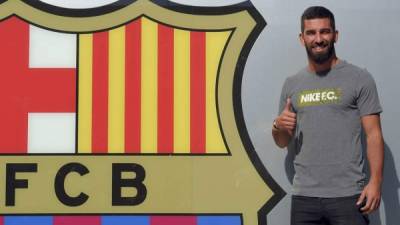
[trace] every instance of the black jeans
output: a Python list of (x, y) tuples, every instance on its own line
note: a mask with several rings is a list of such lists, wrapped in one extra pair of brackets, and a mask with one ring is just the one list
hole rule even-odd
[(359, 195), (347, 197), (329, 198), (310, 197), (298, 196), (292, 196), (291, 213), (291, 225), (368, 225), (369, 223), (368, 216), (361, 213), (360, 209), (361, 207), (356, 205)]

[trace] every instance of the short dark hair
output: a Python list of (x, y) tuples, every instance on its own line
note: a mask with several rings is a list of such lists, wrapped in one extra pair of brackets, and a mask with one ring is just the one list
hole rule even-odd
[(329, 18), (332, 29), (335, 31), (335, 21), (333, 13), (328, 9), (324, 7), (320, 6), (311, 6), (304, 11), (301, 17), (301, 32), (304, 32), (304, 21), (307, 20), (314, 19)]

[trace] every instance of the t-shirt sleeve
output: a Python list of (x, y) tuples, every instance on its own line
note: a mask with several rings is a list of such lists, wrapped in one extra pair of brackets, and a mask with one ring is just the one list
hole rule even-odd
[(284, 109), (289, 94), (288, 93), (289, 78), (287, 78), (284, 83), (282, 87), (279, 103), (279, 108), (278, 115), (280, 115)]
[(357, 102), (357, 106), (359, 110), (361, 116), (380, 113), (382, 112), (382, 108), (380, 104), (379, 98), (375, 82), (371, 74), (365, 70), (363, 71), (364, 73), (359, 77), (361, 78), (359, 84)]

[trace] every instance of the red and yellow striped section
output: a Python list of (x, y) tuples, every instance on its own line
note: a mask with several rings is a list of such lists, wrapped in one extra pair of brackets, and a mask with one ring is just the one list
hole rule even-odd
[(184, 153), (201, 154), (226, 153), (227, 149), (224, 144), (218, 122), (216, 99), (216, 87), (218, 67), (221, 60), (223, 50), (231, 31), (191, 31), (174, 28), (159, 24), (149, 19), (143, 17), (126, 25), (107, 31), (90, 34), (79, 34), (79, 69), (78, 112), (78, 153), (156, 153), (163, 154)]

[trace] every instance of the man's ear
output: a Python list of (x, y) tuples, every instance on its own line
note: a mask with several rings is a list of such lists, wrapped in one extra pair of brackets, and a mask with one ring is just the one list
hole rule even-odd
[(301, 42), (302, 46), (305, 46), (305, 43), (303, 33), (300, 33), (299, 36), (300, 44)]
[(334, 40), (335, 44), (338, 40), (339, 36), (339, 33), (336, 29), (335, 34), (335, 42)]

